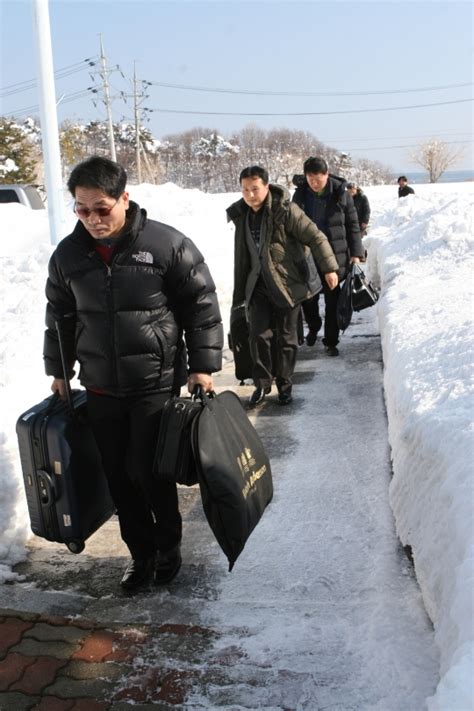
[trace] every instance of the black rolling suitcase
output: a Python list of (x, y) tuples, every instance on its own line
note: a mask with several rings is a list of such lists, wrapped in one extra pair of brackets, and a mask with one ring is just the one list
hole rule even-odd
[(66, 544), (72, 552), (77, 553), (83, 551), (85, 540), (110, 518), (115, 509), (110, 496), (98, 449), (86, 418), (86, 391), (79, 390), (71, 392), (73, 413), (68, 403), (53, 395), (19, 416), (16, 427), (31, 528), (34, 534), (48, 540)]
[(71, 390), (66, 378), (67, 401), (62, 401), (56, 393), (28, 410), (19, 417), (16, 428), (31, 528), (34, 534), (48, 540), (66, 544), (72, 552), (79, 553), (83, 550), (85, 540), (110, 518), (115, 510), (109, 491), (98, 448), (87, 420), (86, 405), (86, 392), (82, 390)]
[(250, 352), (246, 307), (244, 304), (232, 308), (230, 316), (230, 332), (228, 338), (230, 351), (232, 350), (234, 358), (235, 375), (242, 385), (245, 379), (252, 378), (252, 370), (253, 364)]
[[(252, 379), (252, 372), (253, 364), (250, 352), (248, 326), (245, 306), (244, 304), (232, 308), (230, 316), (230, 332), (228, 336), (229, 349), (233, 352), (234, 359), (235, 375), (242, 386), (244, 379)], [(299, 346), (304, 342), (304, 338), (302, 308), (300, 308), (298, 316), (297, 332)], [(273, 338), (272, 345), (273, 361), (276, 362), (277, 353), (276, 344), (276, 338)]]

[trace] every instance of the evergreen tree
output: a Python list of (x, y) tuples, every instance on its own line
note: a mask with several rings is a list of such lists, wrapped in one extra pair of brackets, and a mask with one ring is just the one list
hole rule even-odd
[(87, 141), (84, 127), (69, 121), (64, 121), (61, 126), (60, 131), (60, 148), (61, 152), (64, 178), (66, 179), (72, 169), (76, 164), (85, 159), (88, 153)]
[(35, 148), (24, 129), (14, 121), (0, 116), (0, 183), (4, 184), (15, 183), (32, 183), (36, 182), (35, 160), (34, 156), (35, 152)]

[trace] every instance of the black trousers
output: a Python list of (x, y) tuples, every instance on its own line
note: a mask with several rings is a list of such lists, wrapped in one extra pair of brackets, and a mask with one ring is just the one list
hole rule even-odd
[(295, 367), (298, 348), (298, 339), (297, 330), (299, 307), (278, 308), (272, 303), (264, 286), (258, 283), (248, 306), (249, 336), (250, 351), (253, 363), (253, 379), (256, 387), (271, 387), (274, 375), (278, 390), (282, 392), (291, 388), (293, 374)]
[(177, 485), (168, 483), (157, 483), (152, 476), (152, 468), (162, 407), (171, 394), (167, 393), (133, 396), (118, 398), (101, 395), (88, 391), (88, 411), (90, 423), (100, 451), (112, 498), (117, 509), (121, 534), (133, 558), (144, 558), (153, 555), (157, 550), (166, 551), (181, 542), (182, 522), (178, 506)]
[[(331, 291), (327, 285), (323, 285), (323, 293), (325, 301), (324, 336), (323, 343), (328, 346), (336, 346), (339, 341), (339, 328), (337, 322), (337, 303), (340, 290), (339, 285)], [(319, 312), (319, 299), (320, 293), (305, 301), (302, 305), (304, 315), (309, 329), (317, 332), (321, 329), (322, 321)]]

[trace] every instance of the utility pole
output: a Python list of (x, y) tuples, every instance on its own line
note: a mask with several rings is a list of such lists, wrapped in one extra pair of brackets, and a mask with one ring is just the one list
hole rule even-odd
[(140, 130), (139, 117), (138, 94), (137, 84), (136, 69), (136, 65), (134, 61), (134, 107), (135, 129), (135, 138), (136, 160), (137, 180), (137, 184), (141, 184), (141, 167), (140, 144)]
[(101, 55), (100, 53), (101, 60), (102, 72), (101, 76), (103, 80), (104, 90), (104, 101), (106, 108), (108, 123), (109, 143), (111, 160), (115, 162), (116, 158), (113, 123), (108, 80), (108, 72), (106, 58), (102, 40), (102, 35), (100, 35), (100, 45)]
[(48, 0), (34, 0), (33, 6), (34, 24), (34, 30), (36, 37), (41, 132), (45, 171), (45, 178), (51, 243), (55, 246), (66, 233), (66, 227), (60, 155), (59, 138), (55, 92)]

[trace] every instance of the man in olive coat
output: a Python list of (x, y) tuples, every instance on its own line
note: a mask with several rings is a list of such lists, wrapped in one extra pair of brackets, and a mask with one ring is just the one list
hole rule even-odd
[[(292, 381), (298, 346), (297, 325), (299, 305), (321, 288), (314, 267), (315, 261), (329, 290), (337, 286), (337, 262), (327, 238), (295, 204), (291, 203), (288, 191), (280, 186), (270, 184), (267, 170), (259, 166), (251, 166), (243, 170), (240, 175), (242, 198), (227, 209), (227, 216), (235, 225), (234, 276), (233, 307), (246, 303), (248, 316), (250, 349), (253, 362), (253, 377), (255, 389), (250, 397), (249, 407), (259, 406), (271, 390), (273, 379), (275, 375), (279, 403), (283, 405), (292, 402)], [(272, 341), (275, 331), (276, 337), (276, 363), (272, 356)]]

